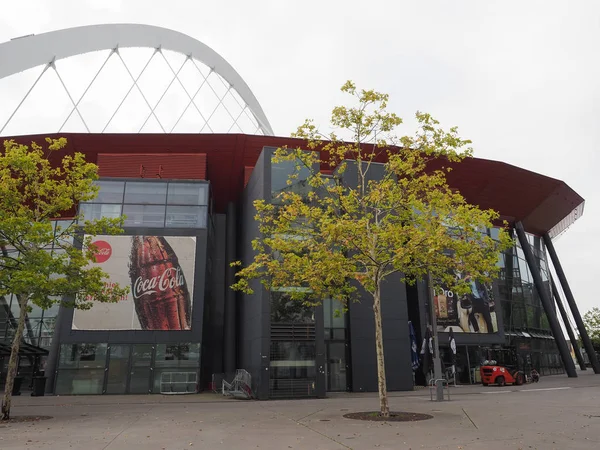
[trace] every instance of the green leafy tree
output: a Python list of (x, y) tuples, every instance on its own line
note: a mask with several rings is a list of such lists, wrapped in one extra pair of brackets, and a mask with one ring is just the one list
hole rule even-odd
[[(103, 219), (79, 223), (75, 211), (79, 202), (94, 199), (97, 195), (99, 188), (93, 184), (98, 177), (96, 164), (86, 162), (84, 155), (80, 153), (59, 158), (57, 154), (66, 144), (65, 138), (55, 140), (47, 139), (45, 148), (33, 142), (30, 146), (17, 144), (13, 141), (4, 141), (4, 151), (0, 155), (0, 290), (0, 296), (13, 294), (18, 301), (20, 312), (12, 343), (1, 413), (1, 421), (10, 419), (11, 397), (14, 380), (18, 367), (18, 355), (27, 314), (33, 304), (45, 310), (55, 303), (82, 309), (90, 308), (94, 301), (114, 302), (127, 293), (127, 289), (116, 286), (108, 288), (106, 282), (107, 276), (99, 267), (92, 267), (88, 264), (94, 261), (96, 248), (91, 244), (91, 236), (99, 234), (116, 234), (122, 232), (122, 219)], [(61, 222), (62, 226), (55, 230), (52, 219), (74, 216), (71, 221)], [(52, 155), (58, 164), (53, 166), (49, 159)]]
[[(499, 217), (495, 211), (483, 210), (467, 203), (460, 193), (451, 189), (445, 181), (449, 166), (471, 156), (470, 142), (459, 137), (455, 127), (445, 132), (429, 114), (416, 113), (419, 129), (414, 136), (395, 137), (394, 132), (403, 120), (387, 110), (388, 95), (371, 90), (358, 90), (352, 82), (347, 82), (341, 90), (354, 98), (354, 105), (336, 107), (332, 113), (332, 126), (338, 131), (323, 135), (311, 121), (306, 121), (293, 136), (305, 139), (307, 150), (283, 148), (276, 150), (274, 161), (294, 161), (297, 169), (288, 180), (288, 189), (283, 189), (270, 201), (257, 200), (254, 205), (261, 235), (253, 243), (255, 254), (253, 261), (237, 272), (238, 279), (232, 288), (252, 294), (251, 280), (258, 278), (267, 289), (295, 286), (288, 294), (296, 301), (316, 305), (326, 298), (334, 298), (344, 302), (356, 300), (372, 302), (375, 324), (380, 415), (389, 416), (385, 371), (381, 309), (381, 285), (387, 279), (394, 275), (409, 283), (431, 276), (460, 294), (470, 291), (466, 280), (456, 278), (452, 273), (470, 274), (472, 279), (488, 282), (496, 275), (499, 252), (511, 246), (511, 238), (502, 230), (498, 241), (484, 233)], [(385, 161), (382, 175), (373, 174), (376, 161)], [(332, 177), (324, 176), (320, 168), (334, 169)], [(357, 176), (343, 177), (352, 164)], [(307, 170), (311, 173), (305, 180), (299, 179), (298, 174)]]
[(600, 350), (600, 308), (594, 307), (586, 313), (583, 318), (584, 324), (591, 341), (594, 348), (598, 351)]

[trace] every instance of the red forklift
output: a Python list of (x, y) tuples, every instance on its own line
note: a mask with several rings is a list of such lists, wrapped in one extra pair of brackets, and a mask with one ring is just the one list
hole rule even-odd
[(508, 349), (482, 348), (482, 352), (488, 356), (482, 364), (480, 368), (480, 373), (483, 386), (493, 385), (504, 386), (508, 384), (517, 385), (521, 385), (525, 383), (527, 379), (524, 371), (519, 368), (518, 359), (516, 349), (512, 348)]

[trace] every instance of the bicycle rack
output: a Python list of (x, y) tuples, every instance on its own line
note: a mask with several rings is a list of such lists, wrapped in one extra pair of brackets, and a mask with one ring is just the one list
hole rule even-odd
[(437, 392), (437, 387), (439, 382), (443, 383), (442, 384), (443, 389), (447, 392), (447, 400), (450, 401), (450, 394), (449, 383), (447, 379), (443, 378), (439, 378), (434, 380), (435, 379), (430, 380), (429, 386), (430, 394), (430, 401), (434, 401), (433, 395), (436, 390)]

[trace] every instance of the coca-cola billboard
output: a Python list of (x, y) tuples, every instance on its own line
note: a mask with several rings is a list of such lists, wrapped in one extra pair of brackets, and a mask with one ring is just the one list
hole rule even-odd
[(116, 303), (96, 303), (91, 310), (75, 310), (73, 318), (72, 328), (82, 330), (191, 330), (191, 322), (196, 244), (196, 237), (155, 236), (138, 235), (134, 236), (98, 236), (92, 239), (97, 251), (94, 265), (102, 268), (109, 276), (107, 287), (116, 282), (121, 286), (129, 286), (131, 292)]

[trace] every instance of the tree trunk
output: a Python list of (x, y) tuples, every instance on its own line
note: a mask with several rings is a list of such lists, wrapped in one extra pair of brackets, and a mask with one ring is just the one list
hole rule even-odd
[(378, 283), (374, 295), (374, 302), (373, 306), (375, 322), (376, 348), (378, 379), (378, 388), (380, 404), (380, 412), (383, 417), (389, 417), (390, 414), (388, 401), (386, 379), (383, 342), (383, 336), (381, 310), (380, 288)]
[(14, 379), (17, 374), (18, 364), (18, 355), (26, 318), (27, 314), (27, 306), (28, 296), (23, 294), (18, 295), (20, 310), (19, 319), (16, 332), (13, 340), (6, 378), (4, 398), (2, 404), (0, 421), (10, 420), (10, 412), (12, 395), (12, 391), (14, 383)]

